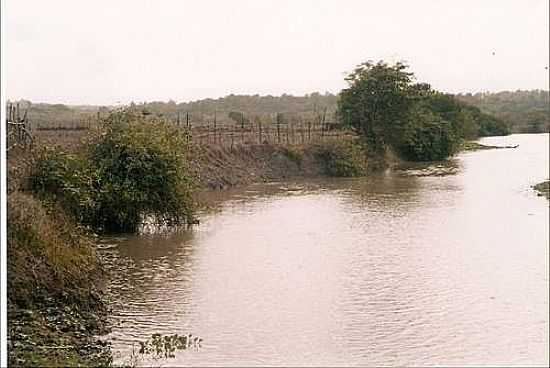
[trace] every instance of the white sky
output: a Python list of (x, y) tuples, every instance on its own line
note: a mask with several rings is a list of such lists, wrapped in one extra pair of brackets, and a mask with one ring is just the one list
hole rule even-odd
[(92, 0), (7, 0), (5, 18), (5, 69), (7, 96), (12, 99), (25, 98), (36, 102), (106, 104), (172, 99), (178, 102), (234, 94), (287, 94), (301, 95), (315, 91), (336, 93), (345, 86), (343, 76), (357, 64), (368, 59), (407, 60), (418, 79), (448, 93), (548, 88), (549, 28), (549, 0), (295, 0), (218, 0), (155, 0)]

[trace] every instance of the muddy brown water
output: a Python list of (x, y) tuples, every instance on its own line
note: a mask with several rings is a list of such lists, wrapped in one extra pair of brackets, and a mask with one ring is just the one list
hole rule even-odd
[(207, 195), (213, 209), (201, 215), (200, 226), (181, 233), (103, 238), (100, 242), (112, 276), (109, 287), (113, 307), (111, 340), (117, 364), (128, 361), (134, 343), (155, 334), (193, 334), (204, 339), (200, 348), (179, 352), (174, 359), (154, 364), (172, 366), (267, 366), (320, 366), (530, 365), (549, 365), (549, 202), (535, 194), (531, 186), (549, 177), (548, 134), (486, 138), (481, 142), (496, 145), (518, 145), (518, 149), (492, 150), (464, 153), (445, 164), (414, 167), (404, 171), (392, 171), (362, 179), (274, 183)]

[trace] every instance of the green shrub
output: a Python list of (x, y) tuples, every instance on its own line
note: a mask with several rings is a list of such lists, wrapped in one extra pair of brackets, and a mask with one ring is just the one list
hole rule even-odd
[(360, 143), (356, 142), (347, 141), (345, 142), (330, 142), (321, 144), (315, 148), (315, 157), (320, 163), (323, 168), (324, 173), (329, 176), (336, 177), (355, 177), (364, 175), (366, 172), (366, 153), (364, 148)]
[(194, 185), (187, 166), (185, 137), (177, 128), (162, 120), (147, 120), (140, 116), (131, 112), (118, 112), (112, 114), (105, 122), (103, 130), (95, 137), (91, 138), (78, 154), (71, 155), (56, 151), (45, 151), (38, 159), (30, 178), (31, 188), (43, 198), (61, 203), (68, 210), (81, 222), (97, 230), (133, 232), (147, 218), (151, 218), (160, 223), (169, 225), (190, 222), (193, 217), (193, 207), (192, 192)]
[(283, 150), (284, 155), (288, 157), (288, 158), (299, 166), (301, 166), (301, 165), (303, 161), (303, 153), (299, 148), (291, 147), (284, 147)]
[(37, 156), (30, 173), (30, 187), (41, 198), (49, 202), (57, 203), (74, 216), (76, 221), (87, 224), (94, 224), (91, 220), (95, 215), (98, 200), (97, 177), (89, 164), (82, 155), (70, 154), (54, 148), (44, 148)]
[(400, 137), (399, 143), (394, 147), (399, 155), (406, 160), (417, 161), (428, 161), (443, 160), (456, 153), (462, 140), (457, 136), (451, 123), (444, 120), (438, 115), (426, 109), (415, 109), (411, 115), (411, 123), (407, 125)]

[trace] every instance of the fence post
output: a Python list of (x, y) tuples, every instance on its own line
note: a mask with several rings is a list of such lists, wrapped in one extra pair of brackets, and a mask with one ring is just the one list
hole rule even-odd
[(192, 139), (191, 124), (189, 118), (189, 112), (186, 112), (186, 122), (187, 136), (187, 140), (188, 146)]
[(262, 136), (262, 127), (261, 122), (262, 121), (258, 120), (259, 138), (259, 144), (263, 143), (261, 142)]
[(289, 124), (287, 121), (286, 126), (286, 130), (285, 128), (286, 134), (286, 144), (289, 145)]
[(280, 144), (280, 130), (281, 116), (278, 112), (276, 116), (277, 132), (277, 143)]
[(234, 140), (234, 126), (232, 126), (231, 135), (231, 144), (230, 148), (231, 152), (233, 152)]
[(241, 112), (241, 144), (245, 145), (244, 144), (244, 113)]

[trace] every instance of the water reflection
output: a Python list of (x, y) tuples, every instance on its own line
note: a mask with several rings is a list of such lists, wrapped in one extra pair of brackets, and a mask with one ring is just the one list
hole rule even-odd
[[(170, 234), (154, 234), (102, 239), (102, 244), (116, 244), (116, 247), (109, 247), (101, 253), (111, 280), (107, 292), (113, 299), (111, 305), (113, 312), (111, 317), (115, 332), (109, 338), (116, 344), (126, 344), (126, 354), (133, 348), (133, 344), (145, 339), (154, 333), (172, 328), (174, 322), (184, 318), (190, 312), (184, 307), (191, 303), (190, 295), (185, 291), (190, 288), (193, 281), (192, 257), (194, 249), (191, 243), (193, 239), (193, 232), (186, 231)], [(123, 334), (117, 333), (118, 329), (124, 329), (129, 323), (132, 331)]]
[(399, 171), (357, 180), (333, 180), (275, 183), (207, 195), (212, 210), (201, 215), (201, 226), (173, 235), (152, 235), (103, 240), (112, 246), (104, 251), (114, 275), (111, 290), (114, 301), (114, 349), (128, 353), (132, 341), (155, 334), (193, 333), (205, 339), (202, 350), (179, 352), (169, 365), (247, 366), (252, 365), (368, 366), (391, 365), (453, 365), (476, 364), (509, 365), (548, 365), (548, 202), (532, 193), (530, 186), (548, 177), (548, 135), (525, 135), (489, 139), (488, 144), (520, 145), (518, 149), (466, 153), (449, 163), (452, 175), (409, 175)]

